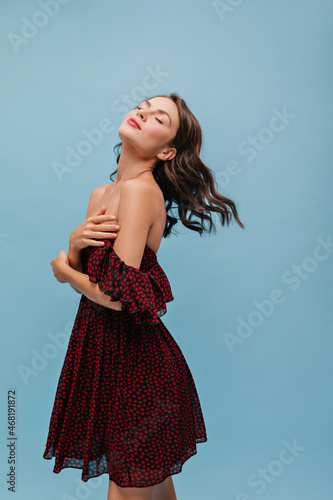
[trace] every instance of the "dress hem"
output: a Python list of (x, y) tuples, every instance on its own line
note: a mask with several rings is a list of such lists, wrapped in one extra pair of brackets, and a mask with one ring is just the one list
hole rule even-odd
[[(178, 474), (182, 472), (183, 466), (186, 461), (193, 456), (197, 454), (197, 450), (196, 447), (187, 450), (183, 455), (181, 459), (173, 466), (171, 466), (169, 472), (165, 473), (159, 481), (143, 485), (132, 484), (126, 484), (119, 482), (109, 475), (109, 479), (113, 481), (117, 486), (125, 488), (132, 487), (140, 488), (152, 486), (159, 484), (164, 481), (167, 477)], [(53, 472), (56, 474), (58, 474), (63, 470), (68, 468), (81, 470), (84, 468), (81, 466), (70, 465), (66, 465), (59, 468), (54, 467)], [(88, 476), (83, 477), (83, 472), (80, 479), (84, 482), (88, 482), (89, 479), (97, 478), (103, 474), (109, 474), (108, 470), (104, 470), (95, 475), (87, 477)], [(50, 460), (55, 457), (57, 452), (51, 451), (49, 450), (44, 452), (43, 459)], [(207, 441), (207, 436), (196, 439), (196, 444), (203, 443)], [(178, 463), (178, 470), (172, 471), (173, 467), (177, 466)], [(51, 452), (51, 456), (45, 456), (50, 454)], [(100, 459), (101, 457), (97, 457)]]

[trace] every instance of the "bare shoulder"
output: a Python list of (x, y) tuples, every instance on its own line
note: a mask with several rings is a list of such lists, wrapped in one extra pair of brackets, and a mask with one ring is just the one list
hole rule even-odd
[(110, 184), (105, 184), (97, 187), (92, 190), (89, 198), (88, 205), (86, 213), (86, 218), (88, 217), (92, 209), (96, 203), (101, 198), (104, 193), (106, 188)]
[(89, 205), (93, 204), (96, 200), (100, 199), (103, 194), (104, 194), (107, 187), (111, 185), (109, 184), (104, 184), (93, 189), (91, 192), (89, 200)]
[(162, 191), (157, 184), (149, 179), (139, 178), (131, 179), (124, 182), (121, 188), (120, 192), (120, 196), (124, 198), (129, 199), (135, 200), (138, 202), (142, 201), (146, 205), (156, 204), (161, 198)]
[(100, 186), (95, 188), (91, 191), (90, 197), (93, 198), (101, 196), (104, 192), (107, 186), (109, 186), (109, 184), (104, 184)]
[(126, 223), (133, 218), (138, 225), (141, 219), (143, 224), (147, 223), (150, 228), (160, 217), (163, 210), (165, 210), (165, 206), (163, 194), (156, 182), (149, 180), (151, 179), (136, 178), (134, 179), (130, 179), (124, 182), (121, 187), (119, 201), (119, 218), (118, 220), (119, 224)]

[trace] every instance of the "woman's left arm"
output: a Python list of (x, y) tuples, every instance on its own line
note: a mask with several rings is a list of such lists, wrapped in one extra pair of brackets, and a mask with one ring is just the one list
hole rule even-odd
[(69, 283), (70, 285), (78, 290), (90, 300), (100, 305), (116, 310), (122, 310), (121, 303), (120, 301), (111, 302), (109, 297), (100, 290), (97, 283), (90, 282), (88, 275), (76, 270), (69, 265), (68, 257), (65, 251), (61, 250), (57, 257), (53, 259), (50, 263), (53, 268), (54, 277), (61, 283)]

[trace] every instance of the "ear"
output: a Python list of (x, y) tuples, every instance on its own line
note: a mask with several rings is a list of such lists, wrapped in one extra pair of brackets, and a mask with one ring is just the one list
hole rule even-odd
[(170, 160), (176, 156), (177, 152), (178, 151), (174, 148), (170, 148), (170, 149), (163, 152), (157, 154), (157, 158), (163, 161)]

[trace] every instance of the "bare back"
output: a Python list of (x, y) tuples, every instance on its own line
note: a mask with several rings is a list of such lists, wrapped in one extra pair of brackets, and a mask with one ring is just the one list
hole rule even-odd
[[(116, 221), (118, 221), (118, 210), (122, 184), (118, 186), (114, 186), (114, 183), (102, 185), (94, 190), (94, 196), (89, 201), (86, 216), (88, 218), (101, 209), (103, 205), (107, 207), (105, 214), (116, 215)], [(146, 243), (156, 254), (161, 242), (166, 222), (166, 211), (164, 198), (161, 190), (158, 185), (154, 182), (154, 187), (156, 191), (157, 208), (155, 213), (154, 220), (148, 232)], [(152, 184), (152, 181), (145, 179), (145, 182)]]

